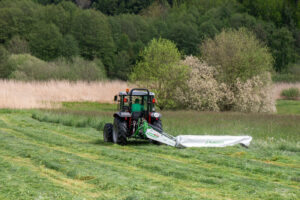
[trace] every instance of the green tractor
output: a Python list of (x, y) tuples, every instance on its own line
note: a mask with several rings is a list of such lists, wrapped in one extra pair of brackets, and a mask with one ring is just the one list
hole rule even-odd
[(109, 123), (105, 124), (103, 132), (103, 137), (105, 142), (112, 142), (121, 145), (127, 145), (127, 139), (129, 138), (148, 139), (154, 143), (161, 143), (158, 141), (154, 139), (156, 138), (149, 137), (148, 134), (152, 134), (151, 131), (146, 131), (151, 129), (153, 133), (162, 133), (161, 114), (155, 111), (155, 101), (154, 94), (147, 89), (139, 88), (135, 88), (130, 91), (122, 92), (115, 96), (114, 100), (118, 102), (118, 112), (113, 114), (114, 120), (113, 124)]

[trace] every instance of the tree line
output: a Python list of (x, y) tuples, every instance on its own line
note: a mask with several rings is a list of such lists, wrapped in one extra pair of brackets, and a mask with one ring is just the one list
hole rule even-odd
[(100, 59), (105, 67), (107, 75), (111, 78), (127, 80), (133, 68), (140, 59), (140, 51), (154, 38), (165, 38), (175, 43), (182, 57), (189, 55), (199, 56), (203, 53), (200, 48), (201, 44), (208, 38), (213, 38), (225, 29), (237, 29), (244, 27), (253, 32), (262, 44), (266, 45), (270, 50), (274, 59), (274, 71), (283, 72), (288, 68), (289, 64), (298, 61), (300, 53), (300, 3), (296, 0), (217, 0), (213, 1), (205, 0), (85, 0), (0, 0), (0, 45), (6, 48), (6, 54), (2, 47), (3, 56), (9, 53), (12, 54), (29, 53), (36, 57), (45, 61), (52, 61), (62, 57), (70, 60), (77, 56), (90, 60)]

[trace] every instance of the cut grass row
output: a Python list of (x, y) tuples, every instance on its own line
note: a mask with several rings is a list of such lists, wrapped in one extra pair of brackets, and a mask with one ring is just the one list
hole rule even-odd
[(68, 114), (52, 113), (48, 112), (34, 111), (32, 115), (32, 118), (40, 121), (43, 122), (58, 123), (66, 126), (81, 127), (90, 127), (94, 128), (99, 131), (104, 129), (103, 128), (105, 123), (102, 118), (103, 117), (89, 116), (84, 116), (73, 114)]

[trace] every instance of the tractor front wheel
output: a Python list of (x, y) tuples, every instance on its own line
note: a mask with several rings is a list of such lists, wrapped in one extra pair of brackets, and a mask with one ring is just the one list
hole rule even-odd
[(110, 123), (106, 123), (108, 124), (105, 124), (103, 131), (103, 136), (104, 142), (113, 142), (113, 125)]
[(113, 142), (120, 145), (126, 145), (127, 141), (126, 132), (127, 134), (127, 124), (124, 120), (117, 118), (114, 119), (113, 130)]

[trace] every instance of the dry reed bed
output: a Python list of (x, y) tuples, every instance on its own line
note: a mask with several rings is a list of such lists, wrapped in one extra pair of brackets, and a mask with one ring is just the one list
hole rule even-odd
[(275, 83), (273, 87), (273, 97), (276, 99), (280, 99), (282, 98), (280, 94), (282, 90), (291, 88), (292, 87), (298, 88), (300, 91), (300, 83)]
[[(11, 80), (0, 80), (0, 108), (48, 108), (53, 107), (53, 102), (74, 101), (89, 101), (108, 102), (112, 102), (113, 96), (122, 90), (124, 90), (129, 87), (128, 83), (120, 81), (91, 82), (90, 83), (81, 81), (79, 82), (57, 81), (39, 82), (27, 82)], [(273, 87), (273, 98), (280, 99), (280, 94), (282, 90), (292, 87), (296, 87), (300, 89), (300, 83), (276, 83)]]
[(121, 90), (125, 90), (128, 86), (127, 82), (117, 81), (95, 82), (77, 82), (59, 81), (37, 82), (26, 82), (10, 80), (0, 80), (0, 108), (48, 108), (53, 106), (52, 102), (75, 101), (89, 101), (108, 102), (112, 102), (113, 96)]

